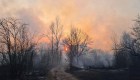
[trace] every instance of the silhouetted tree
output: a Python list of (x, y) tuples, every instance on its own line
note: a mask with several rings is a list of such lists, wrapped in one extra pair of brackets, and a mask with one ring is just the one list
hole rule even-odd
[(47, 53), (45, 54), (47, 59), (48, 64), (45, 66), (48, 66), (48, 68), (52, 68), (60, 64), (61, 63), (62, 51), (60, 47), (60, 44), (63, 32), (63, 27), (60, 22), (58, 18), (56, 18), (55, 22), (52, 22), (48, 30), (47, 38), (49, 39), (49, 44), (50, 44), (47, 50)]
[(64, 45), (66, 45), (68, 47), (69, 51), (67, 54), (68, 54), (69, 61), (70, 63), (70, 67), (74, 66), (73, 65), (73, 61), (75, 57), (77, 60), (78, 63), (78, 57), (86, 53), (86, 51), (90, 50), (89, 49), (88, 46), (91, 42), (91, 40), (88, 35), (80, 30), (81, 29), (76, 28), (72, 27), (74, 28), (71, 28), (70, 35), (69, 33), (68, 37), (63, 40)]
[(128, 67), (128, 64), (134, 67), (138, 67), (136, 68), (140, 67), (139, 60), (140, 62), (140, 17), (139, 15), (136, 20), (134, 20), (135, 22), (134, 26), (133, 26), (131, 34), (125, 33), (123, 35), (121, 39), (122, 39), (120, 43), (119, 44), (118, 48), (114, 50), (117, 51), (116, 56), (115, 54), (116, 58), (116, 60), (117, 62), (115, 63), (120, 63), (118, 64), (116, 65), (121, 66), (119, 64), (121, 64), (124, 66), (127, 65)]
[(36, 43), (35, 43), (32, 41), (33, 37), (30, 37), (29, 32), (26, 26), (28, 25), (23, 23), (20, 20), (12, 18), (7, 18), (5, 19), (0, 19), (0, 37), (1, 53), (0, 51), (2, 59), (1, 62), (2, 65), (6, 65), (9, 66), (11, 75), (14, 77), (20, 76), (22, 74), (26, 72), (30, 72), (31, 68), (32, 70), (33, 64), (33, 57), (35, 53), (35, 49)]
[(135, 23), (132, 29), (132, 33), (131, 34), (133, 38), (132, 45), (133, 46), (127, 48), (131, 50), (132, 60), (133, 61), (132, 64), (133, 62), (132, 66), (138, 68), (140, 67), (140, 63), (139, 65), (140, 59), (140, 16), (138, 15), (137, 19), (133, 20), (135, 21)]
[(123, 68), (121, 67), (125, 68), (130, 66), (131, 62), (131, 52), (128, 48), (127, 50), (127, 47), (131, 47), (132, 45), (132, 39), (128, 33), (124, 32), (120, 42), (120, 46), (117, 53), (115, 54), (116, 66), (119, 67)]
[(114, 49), (113, 47), (115, 58), (115, 66), (119, 68), (125, 68), (129, 66), (130, 62), (130, 51), (125, 47), (130, 47), (131, 45), (132, 39), (128, 33), (124, 32), (123, 36), (121, 38), (120, 42), (119, 42), (115, 40), (114, 40), (113, 44), (114, 42)]

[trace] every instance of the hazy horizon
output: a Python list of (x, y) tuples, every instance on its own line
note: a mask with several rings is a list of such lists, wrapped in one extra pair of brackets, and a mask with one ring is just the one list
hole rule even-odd
[(48, 26), (50, 25), (52, 21), (54, 21), (56, 17), (60, 17), (61, 24), (63, 24), (65, 31), (64, 33), (65, 35), (70, 28), (72, 24), (73, 25), (81, 29), (92, 37), (94, 42), (93, 45), (94, 48), (100, 48), (104, 50), (110, 50), (112, 45), (111, 40), (111, 36), (112, 36), (114, 32), (120, 36), (119, 34), (123, 32), (124, 31), (129, 31), (133, 24), (133, 20), (135, 19), (138, 14), (140, 10), (140, 0), (68, 0), (20, 0), (0, 0), (0, 8), (1, 10), (0, 14), (0, 18), (11, 17), (15, 17), (24, 21), (22, 22), (28, 23), (33, 32), (40, 33), (44, 34), (47, 30)]

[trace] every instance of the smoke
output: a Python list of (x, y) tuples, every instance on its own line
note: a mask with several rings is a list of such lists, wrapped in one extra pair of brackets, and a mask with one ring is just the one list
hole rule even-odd
[[(100, 50), (95, 49), (93, 50), (92, 50), (89, 52), (85, 54), (80, 56), (81, 57), (75, 57), (73, 61), (73, 66), (80, 68), (86, 68), (90, 67), (97, 68), (112, 67), (114, 62), (114, 55), (111, 53)], [(43, 44), (41, 44), (45, 47), (40, 48), (40, 50), (34, 59), (34, 65), (37, 67), (41, 66), (39, 67), (43, 66), (41, 64), (43, 59), (43, 65), (47, 64), (48, 59), (47, 58), (49, 57), (45, 56), (45, 55), (47, 51), (46, 49), (48, 48), (44, 46), (47, 46)], [(67, 57), (67, 53), (64, 53), (63, 51), (61, 62), (62, 63), (58, 65), (66, 69), (67, 68), (69, 68), (69, 61)], [(59, 66), (54, 66), (57, 67)]]
[[(102, 0), (98, 1), (94, 0), (86, 0), (88, 1), (80, 0), (69, 0), (71, 1), (59, 0), (56, 1), (52, 0), (1, 0), (0, 3), (0, 10), (1, 8), (0, 18), (5, 17), (16, 17), (20, 19), (21, 19), (28, 24), (30, 24), (30, 28), (32, 29), (32, 32), (45, 33), (45, 31), (53, 20), (58, 16), (60, 17), (62, 24), (64, 24), (64, 27), (65, 31), (69, 30), (71, 24), (72, 24), (80, 28), (89, 34), (94, 40), (94, 48), (100, 48), (106, 50), (110, 50), (111, 45), (111, 40), (109, 39), (111, 35), (111, 32), (114, 31), (118, 33), (120, 33), (128, 28), (131, 23), (132, 18), (131, 17), (136, 14), (139, 8), (139, 6), (133, 6), (135, 5), (139, 5), (137, 0), (127, 0), (120, 0), (114, 1), (108, 0), (106, 1)], [(126, 6), (123, 6), (123, 4), (126, 4)], [(124, 13), (128, 14), (124, 16)]]
[(92, 50), (91, 52), (81, 56), (78, 58), (78, 62), (76, 57), (73, 64), (75, 64), (73, 65), (80, 68), (95, 67), (99, 68), (100, 67), (109, 67), (113, 66), (113, 62), (114, 58), (113, 54), (108, 53), (110, 52), (105, 52), (101, 50)]

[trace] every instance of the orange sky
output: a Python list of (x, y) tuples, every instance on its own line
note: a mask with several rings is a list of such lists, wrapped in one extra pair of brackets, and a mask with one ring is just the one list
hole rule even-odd
[(73, 25), (79, 28), (80, 28), (87, 33), (92, 37), (94, 42), (93, 45), (94, 48), (100, 48), (104, 50), (110, 50), (112, 45), (111, 42), (111, 37), (113, 32), (117, 33), (118, 35), (124, 31), (128, 31), (130, 27), (131, 27), (133, 22), (132, 20), (136, 17), (140, 10), (140, 0), (1, 0), (0, 3), (0, 10), (1, 8), (0, 16), (1, 18), (8, 17), (16, 17), (21, 19), (25, 22), (29, 24), (31, 30), (35, 33), (37, 33), (42, 34), (46, 32), (48, 27), (52, 21), (54, 21), (56, 17), (60, 17), (61, 22), (64, 26), (64, 32), (66, 32), (70, 29), (71, 25)]

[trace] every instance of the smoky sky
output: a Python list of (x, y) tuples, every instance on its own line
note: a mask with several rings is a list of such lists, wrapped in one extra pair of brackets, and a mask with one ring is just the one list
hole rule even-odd
[(43, 33), (48, 30), (47, 29), (51, 22), (55, 20), (56, 17), (59, 17), (61, 22), (63, 25), (65, 30), (64, 31), (66, 35), (68, 33), (66, 32), (70, 29), (71, 25), (73, 25), (81, 29), (92, 37), (94, 42), (93, 47), (96, 48), (100, 48), (106, 50), (110, 50), (112, 44), (111, 39), (112, 33), (116, 32), (119, 36), (123, 31), (129, 31), (133, 24), (133, 18), (134, 20), (140, 11), (140, 0), (0, 0), (0, 18), (11, 17), (15, 17), (21, 19), (26, 23), (29, 24), (30, 29), (34, 32)]

